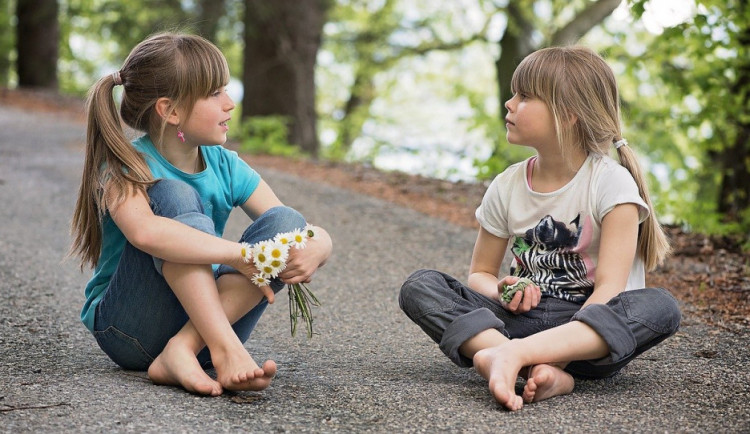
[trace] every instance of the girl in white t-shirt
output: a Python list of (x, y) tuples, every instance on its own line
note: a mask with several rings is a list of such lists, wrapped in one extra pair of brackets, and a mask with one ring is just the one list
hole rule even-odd
[[(406, 314), (440, 345), (441, 350), (459, 366), (473, 366), (487, 381), (495, 399), (510, 410), (517, 410), (526, 404), (573, 392), (574, 377), (605, 378), (615, 374), (633, 358), (675, 333), (680, 323), (680, 311), (674, 298), (663, 288), (645, 288), (645, 270), (658, 266), (670, 252), (669, 244), (655, 216), (637, 159), (621, 134), (618, 90), (613, 72), (599, 55), (583, 47), (554, 47), (533, 52), (520, 63), (512, 78), (513, 97), (507, 101), (507, 138), (510, 143), (531, 147), (537, 155), (511, 166), (495, 178), (476, 213), (481, 228), (474, 248), (467, 287), (448, 275), (432, 270), (417, 270), (402, 286), (399, 302)], [(506, 302), (502, 297), (504, 286), (515, 283), (522, 277), (533, 281)], [(513, 255), (510, 276), (498, 276), (508, 246)], [(527, 378), (522, 397), (515, 394), (517, 375)], [(614, 147), (620, 163), (606, 155)]]

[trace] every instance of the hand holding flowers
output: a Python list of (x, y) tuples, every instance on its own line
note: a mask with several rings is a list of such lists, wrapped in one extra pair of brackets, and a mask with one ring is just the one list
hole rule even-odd
[[(287, 267), (288, 260), (292, 249), (304, 249), (310, 239), (314, 238), (315, 234), (312, 226), (308, 225), (305, 228), (286, 233), (279, 233), (272, 239), (258, 242), (252, 245), (243, 242), (242, 257), (246, 264), (252, 263), (258, 271), (251, 278), (252, 282), (261, 289), (267, 288), (272, 279), (279, 277), (280, 273)], [(320, 302), (305, 284), (309, 279), (298, 283), (288, 283), (291, 327), (291, 335), (295, 335), (299, 317), (303, 319), (306, 325), (308, 339), (313, 335), (312, 325), (313, 320), (311, 306), (319, 306)]]

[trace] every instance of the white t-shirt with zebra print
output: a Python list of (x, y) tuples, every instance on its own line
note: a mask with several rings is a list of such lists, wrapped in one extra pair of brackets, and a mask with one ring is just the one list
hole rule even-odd
[[(618, 204), (631, 203), (638, 205), (641, 223), (648, 215), (648, 207), (639, 195), (637, 186), (629, 171), (610, 157), (590, 154), (573, 179), (557, 191), (546, 193), (534, 192), (529, 184), (535, 156), (510, 166), (493, 180), (476, 212), (476, 217), (482, 227), (495, 236), (509, 239), (513, 256), (510, 274), (529, 278), (539, 286), (543, 294), (576, 302), (584, 302), (592, 292), (598, 258), (602, 218)], [(637, 255), (632, 266), (625, 291), (645, 287), (645, 266)]]

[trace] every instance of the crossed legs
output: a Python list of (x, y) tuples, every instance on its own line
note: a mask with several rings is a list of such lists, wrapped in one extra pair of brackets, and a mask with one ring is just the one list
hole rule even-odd
[[(161, 353), (148, 368), (148, 376), (155, 384), (178, 385), (193, 393), (217, 396), (224, 390), (262, 390), (269, 386), (277, 368), (275, 362), (268, 360), (261, 367), (253, 360), (232, 328), (232, 324), (261, 302), (263, 294), (250, 283), (246, 277), (238, 274), (226, 274), (215, 280), (211, 266), (165, 263), (161, 271), (188, 315), (190, 319), (169, 341)], [(217, 374), (217, 380), (208, 377), (195, 356), (207, 345)]]
[[(607, 344), (592, 328), (582, 322), (574, 321), (567, 324), (543, 331), (524, 338), (510, 340), (494, 329), (485, 330), (467, 341), (459, 349), (465, 357), (472, 357), (476, 371), (488, 381), (490, 390), (496, 400), (510, 410), (520, 410), (524, 402), (531, 403), (572, 392), (575, 383), (573, 377), (562, 369), (566, 363), (573, 360), (584, 360), (601, 358), (610, 353)], [(515, 385), (518, 374), (528, 378), (521, 397), (515, 394)]]

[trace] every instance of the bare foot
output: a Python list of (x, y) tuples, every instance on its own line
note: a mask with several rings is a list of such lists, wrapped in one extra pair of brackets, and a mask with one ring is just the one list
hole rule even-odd
[(215, 396), (222, 395), (222, 386), (206, 374), (200, 365), (193, 351), (188, 348), (170, 341), (159, 356), (152, 363), (148, 369), (148, 376), (154, 384), (180, 386), (192, 393)]
[(473, 360), (475, 368), (489, 383), (489, 388), (495, 399), (501, 404), (510, 410), (514, 411), (519, 410), (523, 407), (523, 401), (522, 397), (515, 394), (515, 386), (519, 371), (521, 370), (520, 360), (511, 353), (508, 343), (503, 345), (482, 350), (475, 354)]
[(262, 367), (259, 367), (245, 349), (241, 345), (240, 350), (222, 355), (212, 355), (212, 361), (217, 373), (217, 380), (225, 389), (236, 391), (244, 390), (257, 391), (267, 388), (270, 384), (277, 371), (277, 367), (275, 362), (271, 360), (265, 361)]
[(544, 364), (537, 365), (530, 369), (528, 379), (523, 392), (523, 400), (528, 403), (541, 401), (556, 396), (571, 393), (574, 387), (575, 382), (572, 376), (557, 366), (551, 365)]

